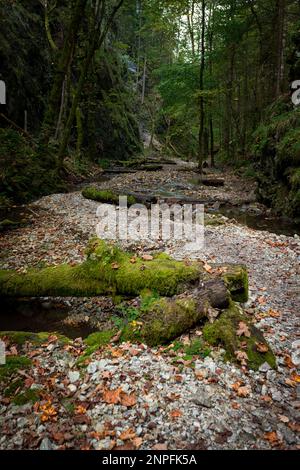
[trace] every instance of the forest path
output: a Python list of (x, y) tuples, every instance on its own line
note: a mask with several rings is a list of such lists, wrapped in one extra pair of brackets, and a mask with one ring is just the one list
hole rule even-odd
[[(35, 448), (41, 446), (69, 448), (85, 447), (110, 449), (116, 446), (149, 449), (158, 445), (170, 449), (190, 448), (231, 449), (295, 448), (299, 444), (297, 419), (299, 415), (299, 376), (290, 356), (297, 362), (295, 342), (299, 336), (299, 266), (300, 238), (258, 231), (218, 216), (218, 224), (208, 224), (205, 229), (205, 249), (190, 252), (182, 242), (157, 243), (150, 241), (138, 244), (137, 251), (163, 249), (179, 259), (186, 257), (197, 258), (210, 263), (241, 262), (247, 265), (250, 278), (250, 299), (245, 308), (256, 320), (276, 354), (278, 370), (274, 371), (264, 366), (258, 372), (244, 371), (232, 364), (223, 363), (219, 349), (215, 348), (207, 359), (195, 361), (198, 374), (180, 359), (174, 362), (174, 351), (136, 346), (110, 347), (96, 354), (86, 373), (79, 378), (71, 372), (77, 372), (76, 357), (82, 350), (81, 342), (73, 343), (73, 349), (67, 350), (54, 341), (41, 347), (32, 345), (25, 351), (39, 360), (28, 373), (34, 383), (46, 390), (54, 407), (58, 413), (56, 422), (50, 418), (41, 424), (37, 418), (41, 413), (32, 414), (32, 405), (17, 406), (2, 400), (0, 416), (4, 431), (0, 441), (0, 448)], [(83, 198), (80, 192), (47, 196), (29, 206), (33, 212), (31, 225), (2, 234), (0, 240), (2, 268), (23, 268), (65, 262), (78, 262), (83, 259), (86, 242), (95, 232), (97, 203)], [(98, 187), (119, 190), (141, 188), (145, 191), (170, 186), (172, 192), (182, 191), (187, 195), (209, 200), (226, 200), (252, 204), (253, 189), (232, 175), (227, 176), (233, 187), (200, 189), (188, 188), (191, 175), (171, 168), (160, 172), (142, 172), (113, 178), (109, 181), (100, 183)], [(90, 322), (94, 325), (109, 313), (111, 306), (105, 299), (69, 299), (53, 299), (58, 303), (69, 302), (69, 320)], [(95, 392), (95, 387), (101, 384), (107, 389), (121, 387), (126, 394), (133, 397), (131, 405), (125, 405), (116, 399), (114, 403), (103, 402)], [(75, 406), (75, 414), (67, 413), (62, 403), (62, 396)], [(245, 386), (245, 398), (239, 390)]]

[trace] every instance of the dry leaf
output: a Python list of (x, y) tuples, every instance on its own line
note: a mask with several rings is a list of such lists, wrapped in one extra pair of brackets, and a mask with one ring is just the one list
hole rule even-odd
[(235, 354), (237, 359), (243, 366), (247, 366), (248, 356), (246, 352), (242, 351), (236, 351)]
[(239, 389), (237, 391), (238, 396), (244, 398), (248, 397), (249, 396), (251, 392), (251, 388), (248, 386), (241, 386), (243, 387), (239, 387)]
[(120, 402), (123, 406), (130, 407), (135, 405), (137, 401), (136, 397), (134, 393), (130, 394), (126, 394), (125, 392), (121, 392), (120, 397)]
[(292, 380), (298, 383), (300, 383), (300, 375), (298, 375), (295, 371), (293, 374), (292, 372), (291, 378)]
[(124, 431), (120, 434), (119, 438), (124, 441), (127, 440), (131, 440), (135, 438), (137, 436), (132, 428), (130, 428)]
[(287, 416), (283, 415), (279, 414), (281, 415), (278, 415), (279, 420), (284, 423), (288, 423), (289, 422), (289, 418)]
[(135, 448), (137, 449), (142, 445), (143, 441), (143, 439), (139, 437), (137, 437), (133, 439), (132, 442)]
[(137, 258), (136, 257), (132, 257), (130, 260), (131, 265), (132, 264), (135, 264), (137, 262)]
[(203, 267), (206, 272), (211, 273), (212, 273), (213, 269), (209, 264), (205, 263)]
[(239, 322), (239, 326), (237, 332), (236, 332), (238, 336), (242, 336), (243, 335), (249, 338), (251, 335), (250, 331), (246, 323), (244, 322)]
[(265, 353), (269, 351), (269, 349), (267, 345), (263, 343), (256, 343), (256, 347), (257, 351), (261, 353)]
[(105, 402), (108, 404), (115, 404), (119, 403), (120, 399), (120, 394), (122, 390), (121, 388), (117, 388), (119, 389), (111, 390), (104, 390), (102, 397), (104, 402)]
[(276, 431), (273, 431), (265, 433), (264, 438), (265, 440), (269, 441), (271, 445), (277, 445), (279, 443), (279, 439)]
[(119, 264), (115, 262), (116, 263), (112, 263), (111, 267), (113, 270), (117, 270), (121, 267), (120, 266)]
[(182, 412), (181, 411), (177, 409), (178, 410), (175, 410), (171, 411), (170, 415), (172, 419), (176, 419), (182, 416)]
[(153, 260), (153, 256), (148, 254), (143, 254), (141, 258), (145, 261), (149, 261)]
[(281, 315), (280, 313), (272, 309), (271, 309), (268, 311), (268, 315), (271, 317), (275, 318), (279, 318)]

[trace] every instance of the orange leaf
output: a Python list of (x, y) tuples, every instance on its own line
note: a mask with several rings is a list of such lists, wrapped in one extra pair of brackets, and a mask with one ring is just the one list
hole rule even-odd
[(182, 416), (182, 412), (181, 411), (177, 409), (178, 410), (175, 410), (171, 411), (170, 415), (172, 419), (176, 419)]
[(143, 439), (139, 437), (137, 437), (132, 440), (132, 441), (136, 449), (137, 449), (142, 445), (143, 441)]
[(132, 264), (135, 264), (137, 262), (137, 258), (136, 257), (132, 257), (130, 260), (131, 265)]
[(265, 433), (264, 438), (265, 440), (269, 441), (271, 445), (275, 445), (279, 443), (279, 439), (276, 431), (273, 431)]
[(293, 374), (292, 372), (291, 378), (292, 380), (298, 383), (300, 383), (300, 375), (298, 375), (298, 374), (294, 372)]
[(205, 263), (203, 267), (206, 272), (211, 273), (212, 273), (213, 269), (209, 264)]
[(119, 403), (120, 399), (120, 394), (122, 390), (121, 388), (118, 388), (114, 390), (104, 390), (102, 397), (104, 401), (108, 404), (115, 404)]
[(86, 408), (81, 405), (78, 405), (75, 410), (75, 413), (78, 414), (85, 414), (87, 410), (86, 409)]
[(135, 405), (137, 401), (134, 393), (130, 394), (126, 394), (125, 392), (121, 392), (120, 399), (121, 404), (124, 406), (130, 407)]
[(239, 387), (239, 389), (237, 391), (238, 396), (244, 398), (248, 397), (250, 395), (251, 389), (249, 386), (241, 386), (243, 387)]
[(281, 315), (280, 313), (272, 309), (271, 309), (268, 311), (268, 315), (271, 317), (275, 318), (279, 318)]
[(125, 441), (126, 440), (131, 440), (135, 438), (136, 436), (136, 435), (133, 429), (131, 428), (128, 429), (122, 432), (120, 436), (119, 436), (121, 440)]
[(261, 353), (265, 353), (268, 352), (269, 349), (267, 345), (263, 343), (256, 343), (256, 347), (257, 351)]

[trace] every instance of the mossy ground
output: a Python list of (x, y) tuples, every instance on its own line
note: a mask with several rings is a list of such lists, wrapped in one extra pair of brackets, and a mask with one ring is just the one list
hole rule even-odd
[(244, 303), (248, 301), (249, 289), (249, 283), (247, 270), (245, 266), (238, 265), (240, 266), (232, 266), (228, 269), (226, 273), (223, 274), (223, 279), (227, 287), (231, 294), (232, 301)]
[(87, 347), (82, 355), (78, 360), (77, 363), (79, 365), (83, 363), (96, 351), (100, 348), (106, 345), (110, 342), (112, 338), (117, 332), (117, 330), (110, 329), (110, 330), (101, 331), (90, 334), (84, 341), (84, 342), (87, 346)]
[[(19, 331), (0, 331), (0, 339), (7, 338), (13, 344), (19, 345), (23, 345), (27, 341), (31, 343), (36, 345), (41, 344), (47, 342), (48, 338), (53, 333), (45, 332), (40, 332), (36, 333)], [(56, 334), (60, 343), (67, 344), (70, 340), (65, 336), (58, 334)]]
[(6, 357), (6, 362), (4, 365), (0, 365), (0, 382), (3, 380), (7, 380), (16, 370), (30, 367), (32, 363), (30, 359), (24, 356), (12, 356), (12, 355)]
[[(212, 345), (222, 345), (226, 351), (226, 359), (232, 361), (236, 361), (236, 351), (244, 351), (248, 357), (248, 364), (249, 368), (256, 370), (266, 361), (272, 368), (276, 368), (276, 359), (271, 349), (264, 338), (263, 334), (259, 330), (249, 323), (248, 319), (241, 311), (237, 305), (232, 303), (231, 307), (222, 313), (218, 319), (212, 324), (206, 324), (203, 329), (203, 336), (206, 341)], [(240, 322), (244, 322), (248, 327), (251, 333), (251, 337), (239, 336), (238, 337), (237, 332)], [(259, 343), (264, 344), (268, 349), (267, 353), (262, 353), (257, 350), (257, 344)]]

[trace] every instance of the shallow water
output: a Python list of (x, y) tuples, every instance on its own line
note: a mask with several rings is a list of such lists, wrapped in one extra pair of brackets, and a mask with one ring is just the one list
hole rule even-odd
[(6, 331), (53, 332), (61, 334), (73, 339), (80, 337), (84, 338), (96, 330), (85, 322), (74, 325), (70, 325), (64, 322), (71, 310), (64, 304), (54, 304), (50, 301), (35, 299), (1, 299), (2, 309), (0, 323), (0, 331)]

